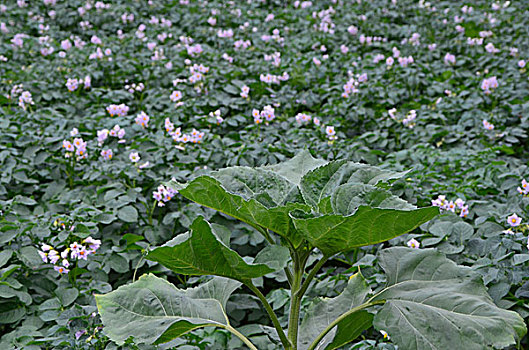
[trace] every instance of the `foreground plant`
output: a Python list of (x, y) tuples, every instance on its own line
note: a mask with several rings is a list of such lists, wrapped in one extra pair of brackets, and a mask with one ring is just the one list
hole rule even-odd
[[(200, 327), (215, 326), (228, 330), (238, 337), (251, 349), (256, 349), (249, 339), (230, 325), (225, 305), (232, 292), (242, 285), (248, 287), (262, 302), (285, 349), (335, 349), (355, 340), (363, 331), (373, 326), (390, 334), (392, 340), (403, 349), (466, 348), (470, 349), (501, 348), (515, 343), (527, 332), (523, 320), (517, 313), (498, 308), (489, 297), (480, 277), (468, 268), (459, 266), (434, 250), (419, 250), (400, 247), (382, 250), (378, 259), (387, 276), (387, 286), (374, 294), (360, 272), (352, 276), (343, 292), (335, 298), (314, 300), (300, 323), (301, 302), (314, 277), (327, 260), (338, 254), (360, 247), (383, 242), (411, 231), (439, 214), (437, 207), (417, 208), (387, 191), (384, 184), (403, 175), (374, 167), (342, 160), (328, 162), (313, 158), (307, 150), (288, 161), (276, 165), (256, 168), (232, 167), (198, 177), (186, 184), (172, 182), (168, 185), (190, 200), (229, 215), (250, 225), (262, 234), (269, 243), (251, 263), (229, 248), (229, 231), (200, 217), (195, 220), (190, 231), (151, 251), (146, 258), (158, 262), (176, 273), (188, 275), (215, 275), (210, 281), (195, 288), (180, 290), (165, 280), (150, 274), (142, 276), (139, 280), (105, 295), (96, 295), (96, 301), (108, 336), (120, 345), (132, 335), (137, 343), (162, 344)], [(291, 290), (291, 297), (288, 329), (284, 330), (272, 308), (253, 280), (284, 268)], [(306, 271), (308, 259), (317, 250), (323, 255), (310, 270)]]

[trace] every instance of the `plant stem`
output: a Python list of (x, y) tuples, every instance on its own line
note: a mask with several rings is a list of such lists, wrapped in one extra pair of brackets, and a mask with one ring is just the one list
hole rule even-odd
[(293, 278), (292, 273), (288, 267), (285, 267), (284, 270), (285, 273), (289, 284), (291, 286), (293, 282)]
[(341, 315), (325, 328), (325, 330), (318, 335), (318, 336), (306, 350), (314, 350), (322, 339), (340, 322), (347, 317), (352, 314), (356, 312), (371, 306), (385, 303), (385, 300), (377, 300), (379, 301), (367, 302), (365, 303), (353, 308)]
[(304, 281), (300, 288), (296, 294), (301, 299), (304, 295), (310, 284), (312, 280), (316, 274), (327, 261), (330, 257), (331, 256), (325, 256), (320, 260), (318, 262), (310, 272), (306, 279)]
[(297, 350), (297, 340), (299, 323), (301, 300), (302, 296), (297, 293), (301, 287), (302, 279), (306, 263), (311, 251), (310, 249), (304, 250), (307, 247), (303, 247), (299, 250), (291, 250), (291, 255), (293, 259), (293, 280), (291, 286), (291, 300), (289, 316), (289, 320), (288, 337), (294, 350)]
[(249, 280), (244, 283), (261, 301), (278, 333), (280, 339), (285, 349), (292, 349), (290, 342), (286, 336), (283, 329), (280, 324), (278, 319), (272, 308), (268, 302), (266, 298), (256, 286)]
[(234, 328), (229, 325), (226, 325), (224, 328), (234, 334), (244, 343), (252, 350), (258, 350), (256, 346), (252, 344), (250, 340), (247, 338), (241, 333)]
[(299, 322), (299, 315), (300, 311), (301, 299), (297, 294), (300, 287), (302, 274), (295, 268), (291, 290), (291, 300), (289, 316), (289, 320), (288, 337), (293, 346), (293, 349), (297, 349), (297, 337)]
[(149, 221), (149, 225), (152, 226), (152, 220), (153, 214), (157, 204), (157, 200), (154, 200), (153, 206), (149, 214), (149, 218), (148, 216)]

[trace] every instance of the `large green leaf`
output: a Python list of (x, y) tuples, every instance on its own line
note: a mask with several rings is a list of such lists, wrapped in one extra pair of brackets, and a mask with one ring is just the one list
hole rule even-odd
[(343, 160), (339, 160), (330, 162), (307, 173), (302, 179), (300, 184), (302, 194), (306, 202), (316, 208), (318, 208), (320, 202), (326, 198), (331, 196), (336, 189), (341, 185), (349, 183), (352, 184), (362, 184), (375, 185), (381, 181), (400, 178), (407, 173), (405, 172), (398, 173), (365, 164), (350, 162)]
[(373, 325), (380, 330), (385, 330), (399, 347), (408, 350), (461, 349), (472, 350), (476, 349), (502, 348), (515, 343), (526, 333), (526, 328), (523, 320), (517, 313), (498, 308), (488, 294), (479, 275), (468, 268), (457, 265), (442, 254), (432, 249), (416, 250), (403, 247), (396, 247), (381, 251), (379, 258), (380, 264), (387, 274), (388, 286), (373, 299), (387, 301), (375, 317)]
[(320, 159), (313, 158), (308, 150), (303, 150), (291, 159), (289, 160), (275, 165), (262, 167), (265, 169), (267, 169), (277, 173), (298, 186), (299, 186), (302, 178), (305, 174), (327, 163), (327, 161)]
[(400, 210), (373, 208), (361, 205), (353, 215), (345, 216), (332, 214), (309, 218), (294, 218), (293, 221), (296, 228), (304, 238), (308, 240), (312, 245), (320, 249), (324, 254), (331, 255), (341, 252), (351, 250), (352, 248), (380, 243), (411, 231), (436, 216), (439, 212), (438, 208), (434, 207), (423, 208), (414, 210)]
[(331, 202), (333, 213), (343, 215), (349, 215), (354, 213), (358, 207), (363, 205), (375, 208), (387, 209), (410, 210), (416, 209), (416, 207), (385, 190), (371, 185), (352, 183), (349, 183), (338, 186), (332, 194), (331, 198)]
[(235, 194), (242, 197), (246, 200), (254, 199), (268, 208), (279, 206), (289, 202), (298, 202), (302, 200), (298, 186), (277, 173), (263, 168), (253, 168), (237, 166), (219, 170), (211, 173), (210, 175), (221, 183), (223, 188), (231, 194)]
[(310, 211), (310, 207), (301, 203), (291, 202), (283, 206), (267, 207), (255, 199), (246, 199), (239, 195), (228, 192), (218, 180), (208, 176), (201, 176), (184, 185), (173, 182), (169, 184), (179, 191), (183, 196), (199, 204), (219, 211), (247, 223), (257, 229), (260, 230), (268, 229), (290, 240), (297, 247), (302, 240), (297, 234), (289, 217), (289, 213), (294, 210), (299, 210)]
[[(307, 311), (306, 315), (301, 324), (299, 330), (298, 349), (305, 350), (309, 347), (319, 334), (327, 328), (334, 321), (340, 316), (353, 308), (362, 304), (371, 290), (361, 273), (357, 273), (351, 277), (344, 291), (338, 296), (334, 298), (319, 298), (315, 299)], [(338, 330), (340, 337), (338, 342), (340, 346), (358, 337), (362, 331), (371, 326), (370, 323), (366, 328), (360, 327), (347, 327), (345, 338), (343, 330), (339, 331), (345, 325), (351, 325), (359, 317), (357, 321), (364, 319), (364, 315), (361, 309), (360, 311), (353, 313), (342, 321), (321, 340), (317, 348), (322, 350), (326, 346), (332, 343)], [(365, 322), (361, 322), (360, 324), (365, 325)], [(348, 337), (347, 341), (343, 340)]]
[(199, 287), (181, 290), (165, 280), (149, 274), (140, 277), (138, 281), (120, 287), (116, 290), (104, 295), (96, 295), (97, 306), (103, 322), (105, 333), (114, 341), (121, 345), (130, 337), (134, 337), (135, 343), (162, 343), (167, 342), (197, 328), (207, 326), (224, 326), (229, 325), (225, 307), (229, 296), (242, 284), (232, 280), (216, 277)]
[(223, 243), (214, 233), (209, 223), (199, 216), (191, 225), (191, 232), (178, 236), (174, 239), (164, 246), (155, 249), (148, 254), (146, 258), (159, 263), (177, 273), (188, 275), (214, 275), (226, 277), (241, 281), (263, 276), (275, 270), (264, 264), (248, 264), (238, 254)]

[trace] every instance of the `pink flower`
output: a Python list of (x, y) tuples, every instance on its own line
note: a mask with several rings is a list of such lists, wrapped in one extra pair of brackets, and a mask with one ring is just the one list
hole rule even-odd
[(140, 156), (139, 156), (138, 152), (132, 152), (129, 154), (129, 158), (132, 163), (136, 163), (140, 160)]
[(454, 65), (456, 62), (455, 56), (449, 53), (447, 53), (444, 58), (444, 60), (445, 64), (450, 65)]
[(420, 243), (415, 239), (410, 239), (407, 243), (408, 247), (415, 249), (419, 249), (420, 247)]
[(513, 227), (519, 226), (522, 220), (521, 218), (517, 216), (517, 214), (513, 213), (515, 214), (513, 214), (507, 218), (508, 223)]
[(494, 125), (490, 123), (486, 120), (483, 120), (483, 124), (484, 128), (488, 130), (492, 130), (494, 129)]
[(65, 274), (69, 272), (69, 269), (65, 268), (67, 267), (59, 266), (54, 266), (54, 270), (61, 274)]

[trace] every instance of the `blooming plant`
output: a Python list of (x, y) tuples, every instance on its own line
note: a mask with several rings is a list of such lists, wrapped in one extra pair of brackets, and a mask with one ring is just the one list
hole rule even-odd
[[(417, 240), (408, 241), (410, 248), (398, 247), (381, 250), (378, 259), (386, 275), (386, 288), (373, 292), (360, 272), (353, 275), (340, 295), (334, 298), (314, 299), (302, 318), (300, 310), (316, 274), (334, 256), (355, 248), (383, 242), (411, 231), (436, 216), (439, 212), (437, 207), (417, 208), (388, 191), (391, 181), (405, 175), (363, 164), (339, 160), (329, 162), (313, 158), (307, 150), (290, 160), (271, 166), (256, 167), (231, 167), (200, 176), (184, 184), (173, 181), (159, 188), (154, 195), (158, 202), (170, 189), (197, 203), (231, 216), (249, 225), (263, 236), (268, 243), (252, 260), (244, 259), (230, 247), (230, 232), (220, 225), (210, 223), (200, 216), (194, 219), (189, 231), (150, 251), (145, 258), (159, 263), (177, 274), (216, 276), (195, 288), (179, 289), (166, 280), (151, 274), (143, 275), (136, 281), (107, 294), (95, 296), (108, 337), (120, 344), (132, 336), (137, 343), (164, 344), (197, 328), (212, 326), (222, 328), (237, 336), (249, 349), (258, 349), (248, 338), (230, 324), (226, 309), (226, 303), (231, 294), (243, 285), (253, 292), (265, 309), (284, 349), (338, 348), (354, 340), (373, 325), (404, 349), (434, 349), (450, 347), (451, 340), (438, 334), (437, 330), (452, 327), (459, 330), (458, 342), (468, 347), (505, 346), (515, 343), (526, 331), (523, 319), (516, 313), (498, 308), (489, 297), (477, 274), (448, 260), (445, 256), (431, 249), (420, 249)], [(257, 279), (283, 269), (290, 287), (290, 309), (288, 317), (288, 329), (284, 329), (272, 307), (256, 284)]]

